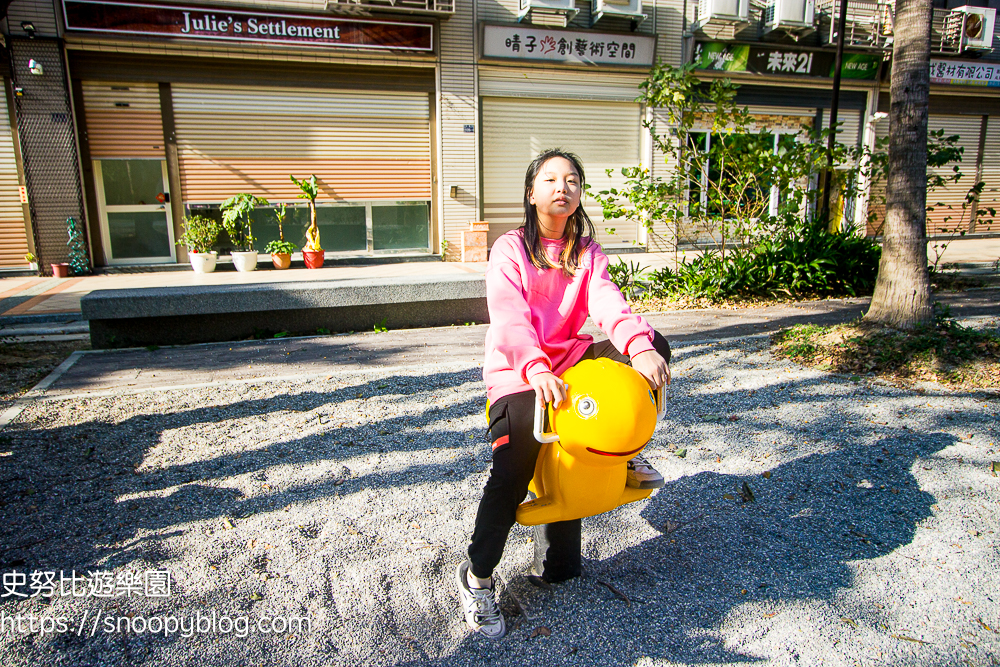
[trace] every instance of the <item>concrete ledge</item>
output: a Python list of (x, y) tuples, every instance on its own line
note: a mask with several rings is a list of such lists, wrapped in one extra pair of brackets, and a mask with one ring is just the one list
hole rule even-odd
[(269, 336), (279, 332), (314, 333), (319, 327), (335, 332), (369, 330), (384, 320), (388, 328), (409, 328), (488, 321), (484, 282), (482, 275), (262, 284), (194, 286), (184, 287), (94, 291), (81, 299), (82, 318), (89, 320), (92, 346), (96, 349), (132, 346), (200, 343)]
[[(441, 256), (427, 253), (402, 253), (386, 255), (341, 255), (327, 254), (324, 260), (324, 267), (341, 266), (366, 266), (388, 264), (423, 262), (442, 262)], [(111, 275), (168, 272), (191, 272), (191, 264), (185, 263), (155, 264), (114, 265), (95, 267), (93, 271), (95, 275)], [(216, 272), (235, 271), (230, 255), (223, 255), (217, 260)], [(272, 271), (270, 255), (263, 253), (259, 253), (257, 271)], [(291, 263), (291, 268), (306, 268), (300, 253), (294, 253)]]

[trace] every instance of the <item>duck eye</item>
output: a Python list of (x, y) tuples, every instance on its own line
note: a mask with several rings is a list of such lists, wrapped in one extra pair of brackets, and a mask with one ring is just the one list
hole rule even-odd
[(577, 410), (581, 416), (588, 417), (596, 413), (597, 409), (597, 404), (591, 397), (584, 397), (577, 403)]

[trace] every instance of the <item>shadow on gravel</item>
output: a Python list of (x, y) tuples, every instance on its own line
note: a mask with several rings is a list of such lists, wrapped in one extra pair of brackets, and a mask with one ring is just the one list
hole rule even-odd
[[(517, 616), (516, 607), (508, 601), (507, 614), (514, 627), (506, 641), (494, 644), (470, 635), (451, 655), (429, 664), (462, 665), (486, 656), (500, 661), (513, 650), (519, 658), (511, 663), (530, 664), (529, 656), (546, 664), (636, 665), (651, 657), (675, 664), (756, 663), (767, 659), (730, 650), (722, 644), (720, 628), (729, 624), (737, 637), (751, 642), (774, 630), (781, 635), (792, 630), (780, 627), (780, 613), (799, 622), (805, 610), (797, 604), (819, 601), (838, 609), (837, 614), (870, 623), (890, 621), (874, 603), (841, 602), (838, 593), (854, 585), (852, 562), (881, 557), (912, 541), (918, 523), (931, 516), (935, 497), (919, 489), (910, 469), (956, 441), (950, 434), (897, 432), (871, 446), (858, 446), (801, 458), (773, 468), (769, 479), (702, 472), (674, 480), (653, 497), (640, 514), (662, 534), (601, 561), (586, 561), (583, 579), (555, 586), (549, 591), (537, 588), (520, 575), (507, 584), (514, 598), (545, 621), (524, 622)], [(594, 534), (616, 520), (615, 512), (585, 521), (584, 534)], [(533, 629), (542, 623), (552, 625), (552, 636), (544, 640), (528, 638)], [(756, 500), (744, 503), (740, 496), (744, 481), (751, 486)], [(795, 637), (787, 636), (788, 659), (797, 661)], [(604, 584), (609, 584), (629, 598), (627, 603)]]
[[(202, 482), (260, 472), (276, 465), (291, 466), (353, 458), (360, 454), (383, 451), (390, 446), (396, 451), (468, 446), (470, 433), (463, 431), (436, 431), (432, 443), (418, 429), (439, 422), (441, 409), (430, 404), (424, 412), (339, 428), (331, 423), (324, 431), (187, 463), (137, 472), (149, 449), (158, 445), (165, 431), (286, 411), (313, 412), (322, 420), (322, 407), (347, 400), (387, 394), (385, 378), (360, 385), (351, 385), (327, 392), (307, 391), (281, 398), (241, 401), (226, 405), (175, 410), (161, 415), (142, 414), (119, 423), (92, 421), (58, 429), (26, 428), (1, 443), (11, 450), (0, 469), (0, 568), (65, 570), (90, 568), (99, 557), (105, 557), (101, 568), (116, 567), (140, 557), (154, 563), (160, 559), (153, 544), (159, 538), (139, 540), (127, 548), (113, 551), (99, 545), (130, 540), (140, 531), (159, 530), (178, 524), (221, 517), (244, 518), (262, 511), (271, 511), (336, 493), (343, 494), (373, 486), (372, 480), (354, 476), (342, 465), (338, 474), (321, 481), (294, 486), (248, 499), (238, 490)], [(452, 387), (481, 380), (481, 371), (474, 369), (416, 377), (395, 377), (392, 383), (394, 396)], [(438, 465), (414, 465), (394, 475), (380, 474), (379, 485), (431, 483), (461, 471)], [(448, 405), (449, 417), (460, 417), (483, 411), (483, 398), (476, 398)], [(179, 487), (172, 495), (117, 501), (119, 497), (171, 488)], [(41, 561), (37, 556), (50, 551), (72, 556), (67, 562)], [(397, 435), (408, 430), (415, 434), (402, 444)], [(83, 521), (80, 517), (99, 517), (97, 522)], [(57, 548), (47, 548), (55, 542), (64, 543)]]
[[(911, 542), (918, 523), (930, 516), (935, 497), (919, 489), (910, 471), (915, 464), (954, 443), (953, 437), (942, 434), (903, 435), (884, 438), (876, 447), (854, 448), (808, 456), (774, 468), (770, 479), (702, 473), (678, 479), (663, 489), (641, 515), (664, 534), (595, 565), (593, 573), (644, 600), (636, 609), (649, 610), (658, 621), (650, 627), (637, 627), (638, 642), (650, 655), (690, 664), (721, 661), (754, 661), (749, 656), (731, 653), (711, 637), (692, 637), (691, 628), (715, 629), (744, 605), (774, 608), (795, 601), (823, 600), (836, 606), (836, 592), (853, 585), (852, 561), (875, 559)], [(740, 492), (745, 481), (754, 491), (755, 501), (743, 503)], [(609, 624), (635, 615), (617, 605)], [(635, 664), (638, 654), (616, 664)], [(760, 617), (741, 620), (750, 628)], [(692, 523), (666, 533), (687, 519)], [(859, 617), (857, 609), (841, 615)], [(736, 500), (719, 502), (730, 493)], [(687, 509), (679, 516), (678, 503)]]
[[(534, 626), (508, 615), (514, 625), (509, 639), (496, 643), (469, 636), (447, 646), (447, 655), (426, 656), (409, 663), (401, 656), (395, 664), (573, 664), (635, 665), (645, 656), (687, 664), (756, 662), (758, 658), (725, 648), (719, 628), (736, 619), (740, 635), (763, 636), (772, 628), (766, 614), (795, 614), (795, 604), (819, 601), (839, 607), (839, 592), (853, 584), (853, 561), (878, 558), (912, 541), (917, 524), (930, 516), (935, 498), (919, 489), (910, 469), (955, 442), (951, 435), (880, 426), (878, 442), (865, 441), (873, 427), (840, 409), (836, 397), (823, 392), (823, 386), (844, 381), (826, 377), (785, 381), (776, 375), (773, 385), (759, 390), (737, 422), (703, 423), (694, 410), (726, 411), (748, 392), (701, 385), (692, 371), (693, 392), (679, 399), (673, 420), (697, 442), (698, 429), (743, 429), (722, 432), (736, 454), (742, 449), (739, 438), (762, 434), (800, 443), (807, 430), (829, 434), (821, 451), (771, 468), (771, 478), (700, 472), (672, 480), (645, 505), (640, 516), (661, 534), (603, 560), (588, 560), (585, 578), (544, 591), (520, 575), (508, 583), (510, 591), (533, 616), (552, 626), (552, 637), (525, 642)], [(287, 411), (311, 411), (321, 417), (323, 406), (384, 392), (385, 378), (359, 385), (203, 408), (164, 407), (165, 414), (137, 416), (122, 423), (92, 421), (66, 428), (21, 427), (3, 448), (12, 450), (0, 465), (0, 570), (84, 570), (100, 560), (102, 570), (170, 559), (161, 543), (173, 526), (224, 516), (238, 518), (361, 489), (465, 479), (480, 473), (485, 457), (460, 457), (452, 465), (414, 463), (398, 471), (380, 471), (379, 477), (354, 477), (342, 466), (336, 475), (247, 499), (236, 489), (205, 482), (264, 472), (271, 466), (342, 460), (388, 447), (417, 453), (430, 447), (468, 447), (470, 434), (483, 443), (482, 433), (448, 428), (434, 406), (416, 414), (328, 430), (190, 463), (135, 473), (149, 451), (168, 430)], [(393, 379), (393, 392), (406, 396), (480, 381), (478, 368), (466, 371)], [(459, 622), (458, 601), (440, 610), (440, 621), (429, 611), (425, 631), (437, 641)], [(585, 535), (601, 535), (622, 520), (624, 509), (585, 521)], [(814, 423), (778, 423), (768, 409), (791, 403)], [(472, 415), (484, 409), (481, 394), (448, 405), (449, 417)], [(176, 487), (172, 495), (117, 501), (121, 496)], [(878, 620), (878, 608), (843, 610), (845, 616)], [(753, 488), (754, 502), (740, 502), (744, 481)], [(117, 447), (91, 448), (88, 442), (113, 442), (116, 433)], [(164, 531), (154, 537), (134, 540), (139, 531)], [(627, 603), (598, 581), (610, 584), (630, 599)], [(451, 586), (429, 578), (414, 586)], [(102, 544), (131, 542), (126, 549), (108, 549)], [(435, 424), (437, 429), (431, 437), (416, 428)], [(462, 551), (468, 534), (454, 537)], [(448, 547), (439, 558), (452, 557)]]

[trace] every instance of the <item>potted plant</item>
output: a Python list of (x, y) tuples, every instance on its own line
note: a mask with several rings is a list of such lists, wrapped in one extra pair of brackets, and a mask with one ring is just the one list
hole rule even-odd
[(183, 218), (182, 225), (182, 233), (176, 244), (185, 246), (188, 250), (190, 263), (195, 273), (209, 273), (214, 271), (216, 266), (217, 254), (212, 248), (221, 232), (221, 225), (215, 220), (199, 214)]
[(240, 193), (226, 200), (221, 206), (223, 225), (234, 245), (238, 249), (231, 252), (234, 266), (238, 271), (254, 271), (257, 264), (257, 252), (253, 247), (255, 239), (252, 233), (252, 223), (251, 214), (257, 206), (268, 206), (267, 200), (248, 193)]
[(265, 251), (271, 255), (273, 265), (277, 269), (290, 269), (291, 255), (298, 247), (290, 242), (281, 240), (271, 240), (265, 248)]
[(291, 261), (291, 254), (298, 248), (293, 244), (285, 240), (283, 233), (283, 224), (287, 215), (287, 207), (285, 203), (279, 203), (275, 210), (275, 216), (279, 231), (279, 239), (270, 241), (265, 248), (266, 252), (271, 254), (272, 262), (276, 269), (289, 269)]
[(30, 270), (38, 272), (39, 265), (37, 257), (33, 253), (29, 252), (23, 257), (28, 264)]
[(307, 268), (313, 269), (322, 267), (324, 261), (325, 253), (320, 244), (320, 235), (317, 222), (315, 201), (318, 195), (317, 177), (313, 173), (308, 181), (296, 179), (294, 175), (290, 175), (291, 181), (302, 191), (297, 197), (308, 200), (310, 212), (310, 224), (306, 231), (307, 242), (302, 249), (304, 262)]

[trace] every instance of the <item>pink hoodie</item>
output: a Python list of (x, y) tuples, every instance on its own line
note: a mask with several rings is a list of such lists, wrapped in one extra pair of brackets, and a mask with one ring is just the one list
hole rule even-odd
[[(607, 270), (609, 260), (597, 244), (593, 243), (587, 248), (574, 277), (568, 278), (558, 269), (538, 269), (529, 261), (519, 229), (502, 235), (492, 247), (486, 274), (487, 301), (491, 324), (486, 336), (484, 374), (489, 401), (493, 403), (503, 396), (532, 389), (527, 381), (535, 374), (550, 370), (558, 376), (578, 361), (594, 338), (579, 333), (589, 314), (618, 350), (629, 356), (653, 349), (653, 329), (642, 317), (633, 314), (618, 289), (610, 280)], [(564, 242), (542, 238), (543, 247), (551, 259), (557, 261)]]

